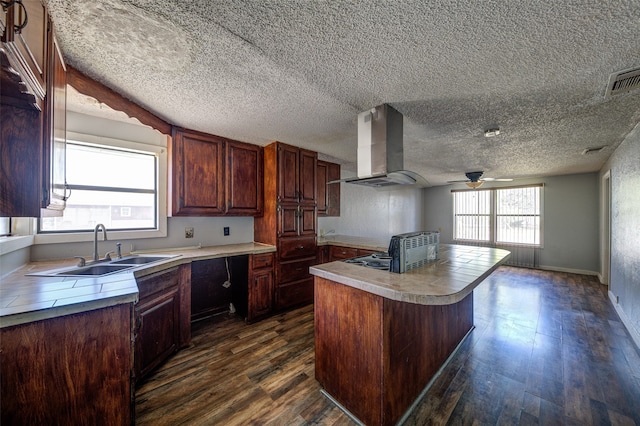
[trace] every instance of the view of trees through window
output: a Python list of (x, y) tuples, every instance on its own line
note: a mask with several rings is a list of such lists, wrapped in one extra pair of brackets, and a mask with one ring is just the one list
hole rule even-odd
[(61, 217), (44, 217), (40, 219), (39, 232), (63, 232), (93, 230), (96, 224), (102, 223), (109, 229), (129, 230), (148, 229), (155, 229), (157, 225), (157, 160), (154, 153), (128, 150), (72, 141), (68, 141), (66, 168), (68, 186), (71, 191), (66, 207)]
[(453, 192), (454, 198), (454, 240), (471, 241), (501, 244), (519, 244), (539, 246), (541, 242), (541, 186), (529, 186), (525, 187), (493, 189)]

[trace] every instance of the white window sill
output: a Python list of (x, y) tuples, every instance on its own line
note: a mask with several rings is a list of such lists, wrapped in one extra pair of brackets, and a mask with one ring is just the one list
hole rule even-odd
[(29, 235), (27, 236), (4, 237), (0, 238), (0, 256), (34, 245), (34, 235)]

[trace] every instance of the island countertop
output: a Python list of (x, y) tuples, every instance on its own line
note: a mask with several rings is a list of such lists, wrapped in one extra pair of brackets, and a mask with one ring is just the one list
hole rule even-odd
[(174, 256), (159, 262), (134, 268), (123, 272), (97, 277), (80, 278), (76, 277), (55, 277), (27, 276), (26, 274), (73, 266), (78, 259), (68, 259), (31, 262), (2, 278), (0, 285), (0, 327), (7, 327), (45, 319), (127, 303), (137, 302), (138, 290), (136, 278), (194, 261), (223, 257), (272, 252), (276, 250), (275, 246), (251, 242), (247, 243), (205, 247), (187, 250), (158, 250), (159, 254)]
[(424, 305), (446, 305), (456, 303), (465, 298), (468, 294), (509, 257), (510, 251), (501, 249), (471, 246), (440, 244), (440, 260), (401, 274), (383, 271), (338, 261), (314, 266), (310, 268), (310, 274), (393, 300)]

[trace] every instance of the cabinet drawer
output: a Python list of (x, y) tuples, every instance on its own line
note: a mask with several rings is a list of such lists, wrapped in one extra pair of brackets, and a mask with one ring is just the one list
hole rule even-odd
[(135, 279), (139, 290), (139, 303), (141, 303), (148, 298), (167, 289), (178, 286), (178, 266), (170, 269), (162, 271)]
[(337, 246), (330, 246), (330, 261), (333, 261), (342, 259), (346, 259), (358, 256), (358, 249), (354, 248)]
[(293, 259), (307, 257), (314, 257), (316, 254), (316, 239), (314, 235), (310, 237), (290, 238), (280, 238), (279, 243), (280, 259)]
[(304, 304), (312, 303), (314, 296), (314, 282), (312, 278), (302, 280), (277, 286), (276, 291), (276, 309), (282, 309)]
[(309, 268), (317, 263), (316, 257), (304, 260), (291, 262), (283, 262), (278, 264), (278, 283), (284, 283), (299, 280), (310, 277)]
[(252, 255), (252, 264), (251, 268), (255, 270), (255, 269), (268, 268), (273, 266), (273, 262), (274, 254), (272, 253), (266, 253), (262, 254), (256, 254)]

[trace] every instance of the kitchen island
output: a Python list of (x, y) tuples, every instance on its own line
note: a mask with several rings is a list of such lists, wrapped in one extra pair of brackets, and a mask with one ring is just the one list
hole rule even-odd
[(333, 262), (312, 267), (310, 271), (315, 277), (315, 375), (325, 394), (355, 418), (367, 425), (390, 425), (402, 420), (440, 369), (473, 327), (473, 289), (507, 259), (510, 253), (506, 250), (458, 245), (440, 245), (440, 260), (399, 275), (343, 262)]

